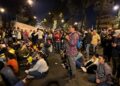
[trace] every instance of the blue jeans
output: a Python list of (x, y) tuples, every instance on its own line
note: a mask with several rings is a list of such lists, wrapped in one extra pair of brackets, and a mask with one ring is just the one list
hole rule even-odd
[(97, 45), (92, 45), (93, 51), (92, 51), (94, 55), (96, 53)]
[(33, 72), (29, 72), (29, 75), (34, 77), (35, 78), (42, 78), (46, 76), (47, 72), (43, 73), (41, 73), (37, 71), (31, 71)]
[(57, 51), (59, 52), (61, 48), (61, 42), (56, 42), (56, 46), (55, 46)]
[[(96, 75), (92, 75), (88, 77), (88, 81), (93, 82), (91, 83), (96, 83)], [(98, 86), (112, 86), (106, 82), (102, 82), (98, 84), (96, 85)]]
[(25, 83), (23, 81), (19, 81), (18, 84), (17, 82), (15, 86), (25, 86)]
[(89, 58), (90, 50), (90, 44), (86, 44), (86, 53), (88, 58)]
[(84, 59), (80, 58), (76, 60), (76, 66), (77, 68), (81, 68), (82, 65), (83, 67), (83, 60)]
[(71, 77), (76, 74), (76, 61), (75, 57), (72, 57), (68, 56), (67, 60), (68, 66), (69, 64), (68, 73), (70, 77)]
[(93, 82), (91, 83), (96, 83), (96, 75), (90, 75), (92, 76), (88, 76), (88, 81)]

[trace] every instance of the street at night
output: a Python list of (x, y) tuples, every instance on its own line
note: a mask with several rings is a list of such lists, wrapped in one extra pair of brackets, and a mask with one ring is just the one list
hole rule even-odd
[(0, 0), (0, 86), (120, 86), (120, 0)]

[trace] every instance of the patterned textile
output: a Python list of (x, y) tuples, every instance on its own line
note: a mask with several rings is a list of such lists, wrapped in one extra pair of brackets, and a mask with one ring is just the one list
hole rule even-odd
[(75, 33), (71, 33), (69, 36), (70, 40), (68, 42), (67, 40), (66, 47), (66, 54), (71, 57), (73, 57), (77, 56), (78, 53), (77, 46), (76, 47), (79, 37), (79, 36), (77, 32), (73, 32)]

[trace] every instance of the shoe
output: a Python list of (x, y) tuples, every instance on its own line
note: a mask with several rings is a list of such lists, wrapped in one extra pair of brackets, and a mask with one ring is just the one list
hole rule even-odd
[(35, 77), (33, 76), (27, 75), (27, 79), (33, 79)]
[(81, 69), (84, 70), (82, 71), (86, 73), (87, 71), (85, 67), (81, 67)]

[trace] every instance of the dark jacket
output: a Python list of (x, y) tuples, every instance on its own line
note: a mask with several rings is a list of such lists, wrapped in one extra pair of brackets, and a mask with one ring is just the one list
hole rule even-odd
[(92, 36), (92, 34), (90, 33), (86, 33), (86, 35), (84, 39), (84, 43), (87, 44), (91, 44)]
[(0, 73), (2, 76), (2, 78), (5, 82), (6, 86), (14, 86), (18, 81), (18, 79), (13, 72), (11, 68), (6, 66), (6, 67), (3, 68), (0, 72)]
[(114, 59), (114, 57), (118, 58), (120, 54), (120, 38), (114, 38), (113, 43), (116, 43), (117, 46), (116, 47), (112, 47), (112, 56)]

